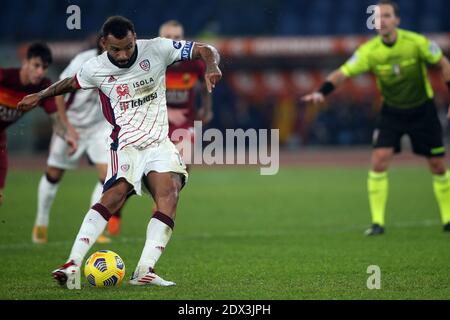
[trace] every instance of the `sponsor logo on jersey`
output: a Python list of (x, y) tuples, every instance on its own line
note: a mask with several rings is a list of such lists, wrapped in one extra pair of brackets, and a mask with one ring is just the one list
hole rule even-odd
[(146, 85), (150, 85), (149, 86), (154, 84), (154, 79), (150, 77), (149, 79), (146, 79), (138, 81), (133, 83), (133, 88), (135, 88), (136, 89)]
[(154, 92), (149, 95), (143, 98), (127, 101), (120, 102), (120, 108), (122, 111), (126, 111), (126, 110), (131, 108), (132, 109), (143, 105), (157, 98), (157, 92)]
[(126, 172), (130, 169), (130, 165), (128, 164), (124, 164), (121, 166), (121, 170), (124, 172)]
[(116, 91), (117, 94), (120, 101), (123, 97), (127, 98), (131, 97), (130, 93), (129, 92), (129, 88), (127, 84), (121, 84), (117, 86)]
[(177, 41), (173, 41), (173, 47), (176, 49), (180, 49), (182, 45), (181, 42)]
[(140, 64), (139, 64), (142, 69), (147, 72), (150, 70), (150, 63), (148, 59), (146, 59), (142, 61), (141, 60)]
[(190, 58), (190, 54), (193, 46), (193, 42), (187, 40), (183, 48), (182, 49), (181, 56), (181, 60), (189, 60)]

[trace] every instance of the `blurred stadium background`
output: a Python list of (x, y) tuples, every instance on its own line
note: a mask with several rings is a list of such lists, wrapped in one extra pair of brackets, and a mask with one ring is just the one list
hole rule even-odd
[[(330, 99), (326, 106), (317, 108), (299, 103), (300, 96), (318, 87), (327, 73), (348, 59), (356, 47), (374, 32), (365, 27), (369, 15), (365, 10), (375, 1), (336, 0), (322, 0), (318, 1), (296, 0), (277, 1), (273, 0), (249, 1), (197, 1), (193, 10), (191, 2), (175, 0), (168, 6), (166, 1), (109, 0), (47, 1), (8, 1), (3, 4), (0, 22), (0, 67), (18, 66), (27, 43), (37, 39), (49, 41), (56, 60), (49, 73), (53, 81), (75, 54), (90, 46), (89, 38), (99, 29), (107, 16), (121, 13), (135, 22), (139, 38), (157, 36), (159, 24), (169, 19), (177, 19), (184, 25), (187, 38), (205, 40), (216, 45), (222, 54), (222, 66), (225, 78), (214, 93), (214, 106), (215, 118), (210, 126), (223, 130), (227, 128), (280, 128), (280, 144), (284, 150), (299, 150), (307, 146), (370, 146), (374, 120), (380, 104), (373, 77), (361, 76), (350, 81)], [(450, 50), (450, 21), (446, 15), (450, 8), (450, 2), (443, 0), (399, 0), (403, 28), (425, 33), (438, 42), (447, 55)], [(33, 112), (9, 129), (9, 154), (46, 153), (51, 132), (46, 116), (39, 112)], [(448, 101), (447, 90), (438, 73), (431, 72), (443, 125), (447, 128), (446, 112)], [(74, 4), (81, 8), (81, 30), (66, 29), (67, 7)]]

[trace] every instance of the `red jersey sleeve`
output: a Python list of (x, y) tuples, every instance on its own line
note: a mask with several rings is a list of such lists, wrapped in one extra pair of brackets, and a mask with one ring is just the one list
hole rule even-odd
[(51, 114), (56, 112), (57, 110), (57, 109), (54, 97), (52, 97), (44, 100), (42, 104), (42, 108), (44, 109), (47, 114)]

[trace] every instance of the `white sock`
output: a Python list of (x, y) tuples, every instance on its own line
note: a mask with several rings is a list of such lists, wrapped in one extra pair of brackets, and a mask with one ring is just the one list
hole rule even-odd
[(104, 230), (107, 224), (107, 220), (97, 211), (91, 208), (86, 215), (84, 219), (80, 229), (77, 235), (70, 254), (69, 260), (74, 260), (75, 264), (80, 266), (87, 253), (92, 246), (96, 241), (98, 237)]
[(35, 225), (44, 226), (48, 226), (49, 222), (49, 216), (52, 205), (58, 189), (59, 183), (50, 183), (45, 175), (43, 175), (40, 180), (38, 188), (38, 199), (37, 214), (35, 222)]
[(159, 259), (166, 246), (169, 241), (172, 234), (172, 228), (163, 222), (155, 218), (152, 218), (149, 223), (147, 229), (147, 236), (144, 248), (137, 266), (143, 266), (146, 268), (153, 268)]
[(103, 184), (99, 182), (98, 182), (95, 187), (93, 191), (91, 196), (90, 205), (91, 207), (95, 204), (99, 202), (103, 191)]

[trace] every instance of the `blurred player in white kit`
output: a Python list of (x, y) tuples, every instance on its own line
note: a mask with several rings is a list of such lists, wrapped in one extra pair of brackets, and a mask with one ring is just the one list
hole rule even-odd
[[(106, 176), (109, 150), (107, 143), (111, 128), (110, 124), (103, 117), (97, 90), (82, 90), (65, 95), (55, 97), (58, 113), (67, 126), (67, 132), (77, 143), (75, 149), (62, 138), (54, 132), (51, 141), (46, 171), (41, 178), (38, 189), (38, 204), (36, 218), (32, 233), (32, 241), (39, 244), (48, 243), (48, 228), (50, 211), (63, 176), (65, 171), (76, 169), (83, 155), (87, 156), (89, 160), (97, 169), (99, 179), (91, 195), (90, 206), (96, 203), (100, 198)], [(86, 61), (101, 54), (103, 50), (98, 39), (96, 48), (79, 53), (60, 75), (60, 80), (69, 77), (73, 77)], [(109, 243), (110, 239), (101, 234), (96, 242), (103, 243)]]

